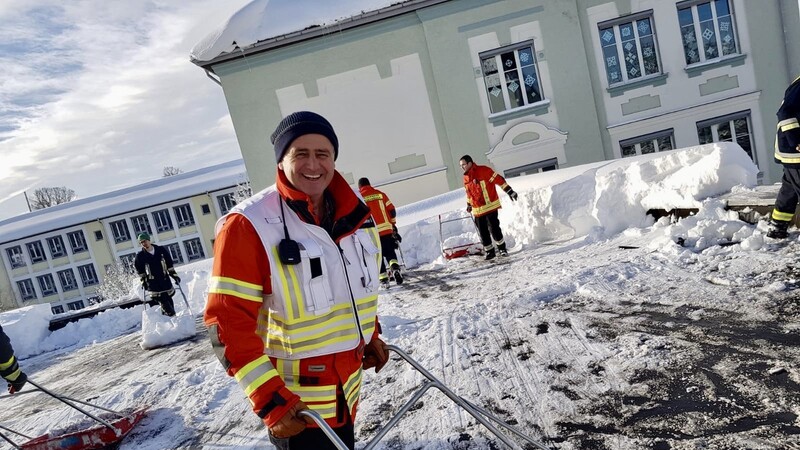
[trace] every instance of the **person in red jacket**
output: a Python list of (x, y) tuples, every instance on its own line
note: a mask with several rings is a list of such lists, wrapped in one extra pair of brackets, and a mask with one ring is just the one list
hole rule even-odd
[(389, 274), (387, 273), (385, 260), (389, 261), (389, 267), (397, 284), (403, 284), (403, 279), (395, 250), (401, 239), (396, 226), (396, 209), (386, 194), (372, 186), (368, 178), (363, 177), (358, 180), (359, 191), (370, 210), (374, 221), (379, 233), (382, 252), (384, 257), (381, 262), (379, 279), (384, 287), (389, 285)]
[(498, 211), (501, 206), (495, 185), (504, 190), (512, 201), (516, 201), (518, 197), (517, 193), (506, 183), (505, 179), (489, 167), (475, 164), (470, 155), (464, 155), (459, 162), (464, 174), (463, 178), (467, 199), (467, 211), (472, 214), (477, 225), (484, 251), (486, 261), (495, 258), (496, 254), (492, 239), (500, 256), (507, 256), (508, 252), (498, 218)]
[(351, 450), (355, 445), (354, 427), (363, 371), (374, 367), (377, 373), (388, 360), (386, 345), (379, 337), (380, 327), (377, 317), (378, 269), (381, 256), (378, 235), (368, 208), (335, 169), (339, 141), (329, 121), (314, 112), (300, 111), (284, 117), (271, 137), (278, 166), (276, 183), (239, 204), (217, 222), (213, 264), (204, 319), (214, 351), (229, 375), (234, 377), (249, 398), (253, 410), (268, 427), (270, 440), (279, 450), (336, 449), (328, 438), (302, 411), (310, 409), (319, 414)]
[(13, 394), (21, 390), (27, 382), (27, 376), (20, 368), (10, 340), (0, 325), (0, 374), (8, 382), (8, 393)]

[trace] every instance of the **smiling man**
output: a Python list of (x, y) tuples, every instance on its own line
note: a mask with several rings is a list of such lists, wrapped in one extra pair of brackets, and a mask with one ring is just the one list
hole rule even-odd
[(320, 414), (351, 450), (355, 447), (354, 424), (363, 370), (374, 367), (377, 373), (388, 360), (377, 317), (378, 269), (381, 256), (378, 233), (369, 210), (335, 169), (339, 141), (330, 123), (317, 113), (302, 111), (284, 117), (271, 137), (278, 166), (276, 183), (239, 204), (217, 222), (213, 266), (205, 317), (214, 350), (229, 375), (234, 376), (250, 399), (254, 411), (268, 427), (271, 440), (279, 450), (336, 449), (322, 431), (298, 412), (309, 408)]

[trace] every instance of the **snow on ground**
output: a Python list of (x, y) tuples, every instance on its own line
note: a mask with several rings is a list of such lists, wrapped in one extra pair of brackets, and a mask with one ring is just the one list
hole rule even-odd
[[(743, 197), (754, 191), (756, 168), (741, 149), (724, 143), (594, 164), (509, 180), (521, 198), (512, 204), (504, 194), (500, 221), (513, 248), (511, 256), (484, 263), (479, 257), (443, 259), (441, 241), (459, 244), (478, 239), (470, 220), (459, 220), (466, 202), (460, 190), (398, 209), (407, 283), (382, 292), (378, 306), (386, 341), (406, 352), (451, 389), (552, 449), (603, 449), (792, 448), (800, 431), (800, 373), (798, 369), (800, 303), (794, 294), (800, 283), (797, 232), (784, 243), (765, 239), (766, 224), (743, 223), (715, 197), (732, 190)], [(203, 326), (190, 330), (176, 320), (172, 328), (187, 334), (154, 333), (157, 323), (142, 336), (142, 316), (164, 324), (163, 319), (138, 307), (126, 310), (110, 310), (50, 333), (39, 309), (2, 314), (0, 321), (25, 359), (20, 363), (31, 379), (57, 392), (117, 410), (149, 409), (146, 417), (125, 440), (121, 449), (206, 448), (271, 448), (263, 428), (234, 379), (227, 377), (212, 353)], [(379, 449), (479, 449), (504, 447), (499, 440), (442, 394), (430, 390), (375, 447)], [(425, 379), (397, 356), (380, 374), (366, 374), (356, 426), (362, 448), (422, 384)], [(81, 422), (81, 415), (37, 393), (6, 397), (0, 424), (33, 437)], [(179, 267), (190, 309), (200, 321), (211, 260)], [(648, 218), (648, 208), (699, 208), (698, 214), (681, 220)], [(179, 343), (147, 351), (139, 345), (149, 337)], [(182, 299), (176, 295), (176, 310), (185, 310)]]

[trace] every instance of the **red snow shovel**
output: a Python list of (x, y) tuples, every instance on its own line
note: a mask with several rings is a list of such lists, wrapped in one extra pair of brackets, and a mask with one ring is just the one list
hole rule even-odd
[[(90, 403), (61, 395), (57, 395), (28, 379), (28, 383), (32, 385), (42, 392), (66, 404), (82, 413), (98, 423), (98, 425), (76, 430), (69, 430), (52, 434), (49, 433), (39, 437), (33, 438), (1, 426), (0, 428), (30, 440), (21, 444), (17, 444), (0, 432), (0, 438), (6, 441), (16, 449), (45, 450), (78, 450), (99, 449), (119, 444), (131, 430), (146, 415), (146, 407), (129, 413), (121, 413)], [(96, 416), (73, 404), (78, 403), (93, 407), (104, 411), (115, 417), (106, 419)], [(37, 392), (35, 389), (14, 394), (15, 395)]]

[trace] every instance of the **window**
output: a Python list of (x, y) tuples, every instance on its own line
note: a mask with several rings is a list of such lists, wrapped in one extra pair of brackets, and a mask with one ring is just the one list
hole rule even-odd
[(71, 268), (66, 270), (60, 271), (57, 273), (62, 287), (62, 291), (65, 292), (77, 289), (78, 288), (77, 281)]
[(7, 255), (12, 269), (23, 267), (26, 265), (22, 251), (21, 246), (14, 246), (6, 249)]
[(180, 264), (184, 263), (183, 257), (179, 243), (173, 243), (166, 246), (166, 247), (169, 252), (172, 259), (175, 264)]
[(558, 163), (557, 158), (551, 158), (549, 159), (530, 164), (528, 164), (503, 171), (503, 175), (506, 179), (515, 177), (554, 170), (558, 169)]
[(43, 296), (47, 296), (56, 294), (57, 292), (53, 277), (50, 273), (37, 277), (38, 282)]
[(191, 209), (190, 204), (183, 204), (185, 205), (180, 205), (173, 208), (177, 221), (179, 227), (185, 227), (193, 225), (195, 223)]
[(143, 232), (150, 234), (152, 234), (152, 230), (149, 222), (147, 214), (144, 214), (131, 217), (131, 222), (133, 227), (134, 235), (137, 235)]
[(236, 204), (234, 197), (232, 192), (227, 194), (221, 195), (217, 197), (218, 203), (220, 207), (221, 214), (227, 214)]
[(24, 279), (26, 280), (17, 281), (18, 286), (22, 300), (24, 301), (36, 299), (37, 297), (32, 281), (29, 279)]
[(110, 223), (110, 226), (115, 243), (119, 243), (126, 242), (131, 240), (131, 238), (128, 226), (125, 220), (119, 220)]
[(156, 228), (157, 232), (162, 232), (172, 230), (173, 228), (172, 222), (167, 209), (163, 209), (152, 213)]
[(184, 244), (186, 250), (187, 256), (189, 262), (204, 258), (204, 253), (202, 247), (201, 242), (199, 238), (196, 238), (185, 241)]
[(674, 134), (672, 129), (670, 129), (622, 141), (620, 143), (621, 157), (627, 157), (648, 154), (663, 151), (675, 149), (674, 140)]
[(98, 284), (99, 281), (93, 264), (86, 264), (88, 265), (79, 266), (78, 269), (82, 282), (83, 286), (85, 287), (93, 285)]
[(56, 236), (51, 238), (47, 238), (47, 240), (50, 251), (52, 257), (55, 258), (66, 256), (66, 251), (63, 240), (61, 236)]
[(83, 232), (79, 230), (74, 232), (66, 233), (71, 246), (72, 252), (74, 254), (82, 252), (87, 251), (87, 247)]
[(63, 314), (65, 311), (63, 306), (61, 305), (57, 305), (59, 306), (55, 306), (51, 307), (52, 314), (56, 315), (61, 314)]
[(135, 253), (130, 253), (132, 254), (120, 255), (120, 261), (123, 266), (131, 273), (135, 272), (134, 262), (135, 258)]
[(609, 85), (628, 82), (644, 77), (660, 73), (656, 38), (653, 28), (652, 11), (646, 13), (619, 19), (599, 25), (599, 30), (603, 57)]
[(202, 214), (205, 215), (210, 214), (211, 210), (210, 211), (210, 206), (207, 204), (202, 204), (201, 207)]
[(94, 234), (96, 241), (100, 241), (103, 240), (103, 236), (102, 231), (98, 230), (94, 232)]
[(71, 311), (79, 310), (84, 308), (84, 304), (82, 300), (78, 300), (80, 301), (71, 302), (67, 304), (67, 308)]
[(753, 161), (757, 163), (753, 149), (753, 143), (751, 135), (750, 111), (745, 111), (697, 123), (698, 135), (698, 140), (701, 145), (713, 142), (734, 142), (740, 145)]
[(35, 241), (26, 244), (30, 258), (30, 259), (33, 264), (47, 260), (46, 259), (41, 241)]
[(525, 106), (544, 100), (536, 64), (533, 42), (529, 41), (523, 44), (519, 44), (480, 54), (482, 70), (491, 113), (496, 113)]
[(678, 16), (686, 64), (692, 64), (699, 63), (738, 53), (735, 34), (735, 24), (729, 0), (714, 0), (710, 1), (697, 1), (685, 2), (678, 4)]

